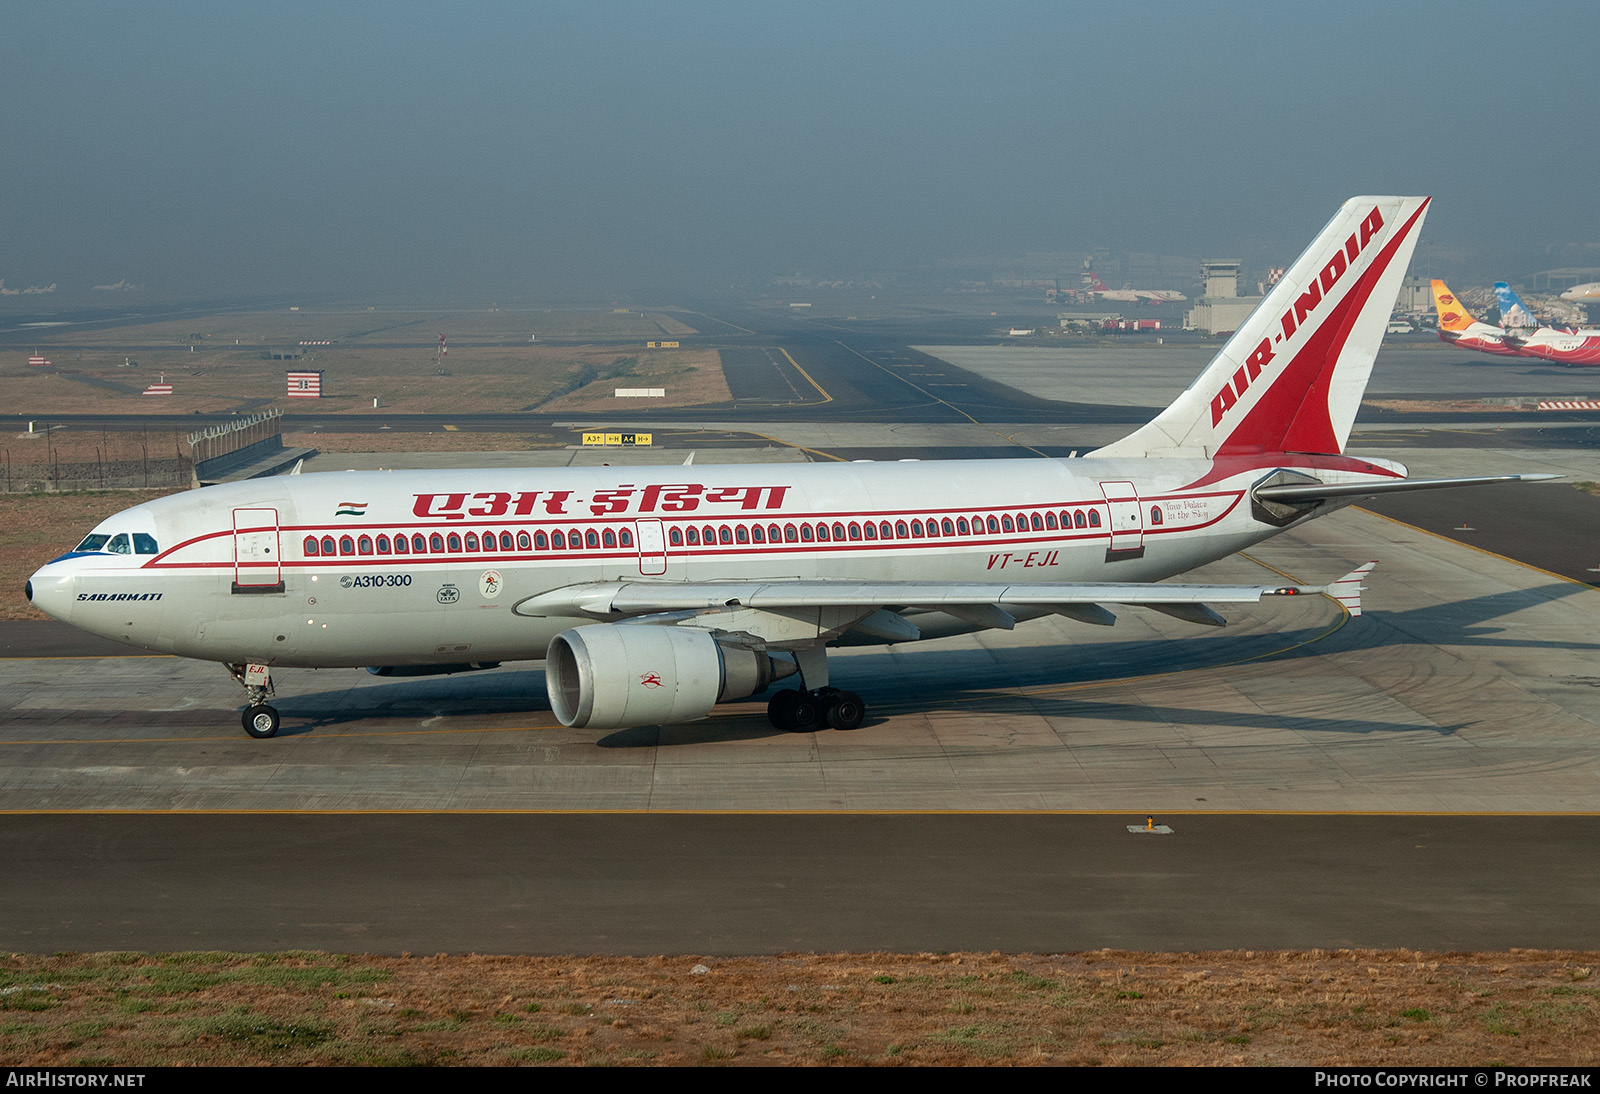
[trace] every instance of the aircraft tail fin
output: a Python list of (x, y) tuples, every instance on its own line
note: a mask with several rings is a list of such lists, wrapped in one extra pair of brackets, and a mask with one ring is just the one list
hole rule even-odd
[(1506, 282), (1496, 282), (1494, 286), (1500, 311), (1500, 325), (1507, 329), (1536, 328), (1538, 324), (1531, 311), (1521, 300), (1515, 291)]
[(1475, 318), (1442, 280), (1432, 279), (1431, 284), (1439, 330), (1453, 332), (1465, 330), (1476, 322)]
[(1348, 200), (1239, 328), (1196, 381), (1152, 422), (1117, 442), (1097, 450), (1094, 456), (1220, 456), (1274, 452), (1342, 453), (1431, 199), (1424, 197), (1359, 197)]

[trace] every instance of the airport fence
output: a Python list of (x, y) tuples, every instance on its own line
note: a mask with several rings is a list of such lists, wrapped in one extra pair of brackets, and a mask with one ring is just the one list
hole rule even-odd
[(183, 434), (166, 431), (70, 431), (47, 428), (5, 439), (0, 449), (0, 487), (9, 494), (66, 491), (185, 488), (194, 483), (194, 463)]

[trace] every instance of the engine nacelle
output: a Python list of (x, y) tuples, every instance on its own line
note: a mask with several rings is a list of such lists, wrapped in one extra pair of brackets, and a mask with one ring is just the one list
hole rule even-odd
[(706, 716), (716, 703), (762, 692), (772, 681), (797, 672), (795, 664), (732, 644), (719, 642), (704, 630), (668, 625), (638, 624), (599, 624), (566, 630), (550, 641), (545, 664), (548, 696), (555, 715), (567, 727), (609, 729), (690, 721)]

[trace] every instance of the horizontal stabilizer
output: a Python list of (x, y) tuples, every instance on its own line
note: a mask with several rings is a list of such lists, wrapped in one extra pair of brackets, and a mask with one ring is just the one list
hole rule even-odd
[(1254, 488), (1253, 493), (1258, 499), (1282, 502), (1300, 502), (1345, 497), (1363, 497), (1395, 492), (1492, 484), (1497, 483), (1546, 481), (1564, 478), (1559, 474), (1530, 474), (1441, 479), (1408, 479), (1355, 483), (1337, 483), (1301, 482), (1264, 485)]

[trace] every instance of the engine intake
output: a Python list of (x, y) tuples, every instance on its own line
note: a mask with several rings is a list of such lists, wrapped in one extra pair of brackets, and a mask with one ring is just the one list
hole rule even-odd
[(704, 630), (652, 624), (599, 624), (566, 630), (550, 641), (545, 666), (548, 696), (555, 715), (567, 727), (609, 729), (690, 721), (706, 716), (718, 702), (740, 698), (763, 691), (773, 681), (797, 672), (795, 664), (731, 643), (720, 642)]

